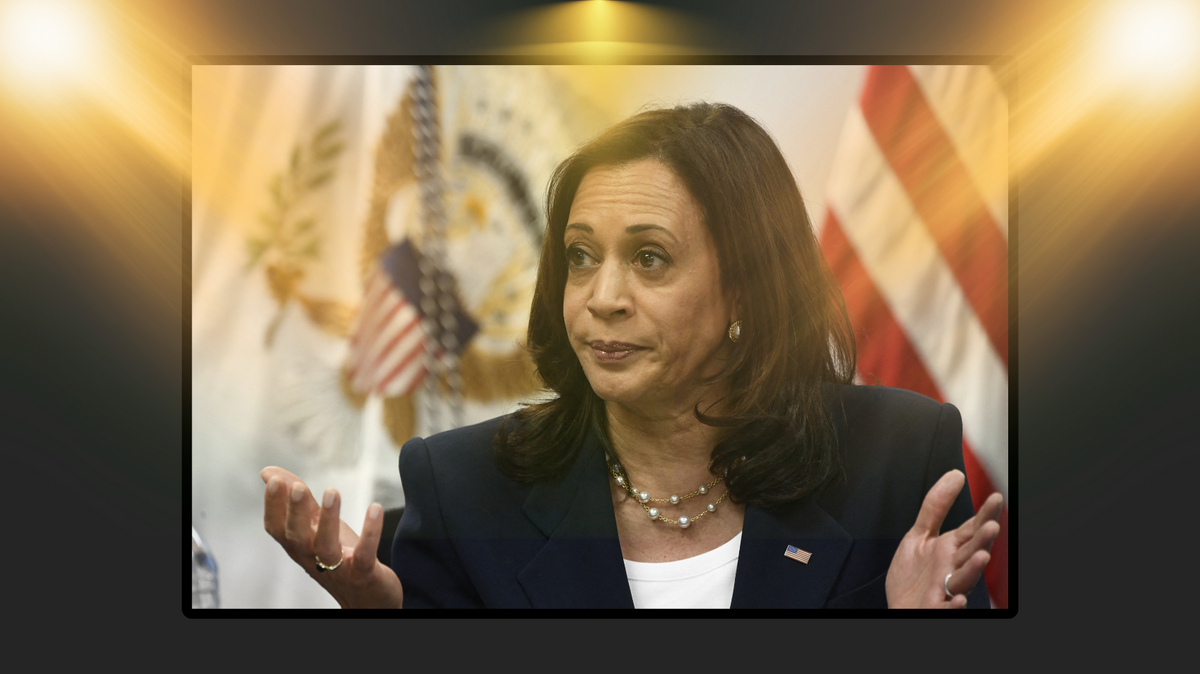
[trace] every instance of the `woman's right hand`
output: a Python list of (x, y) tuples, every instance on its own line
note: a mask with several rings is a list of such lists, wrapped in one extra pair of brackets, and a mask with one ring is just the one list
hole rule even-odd
[[(379, 504), (372, 504), (368, 509), (360, 537), (340, 517), (340, 496), (335, 489), (327, 489), (319, 505), (307, 487), (298, 477), (281, 468), (272, 466), (262, 469), (260, 476), (266, 484), (264, 503), (264, 525), (266, 530), (304, 570), (338, 601), (342, 608), (401, 608), (403, 600), (402, 585), (392, 569), (378, 561), (377, 552), (382, 533), (383, 511)], [(317, 564), (318, 559), (329, 567), (339, 564), (335, 570), (320, 570)]]

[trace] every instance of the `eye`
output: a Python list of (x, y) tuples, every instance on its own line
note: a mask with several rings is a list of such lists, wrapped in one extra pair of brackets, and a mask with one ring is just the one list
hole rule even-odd
[(646, 270), (655, 270), (665, 266), (667, 262), (663, 255), (653, 250), (647, 249), (639, 250), (634, 259), (634, 263), (639, 269)]
[(567, 247), (566, 256), (568, 263), (571, 268), (580, 268), (588, 266), (592, 260), (591, 256), (586, 253), (583, 249), (576, 245)]

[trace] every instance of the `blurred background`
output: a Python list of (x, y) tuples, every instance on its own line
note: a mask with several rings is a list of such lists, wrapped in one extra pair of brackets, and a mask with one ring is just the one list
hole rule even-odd
[[(1008, 122), (1009, 270), (1015, 277), (1005, 370), (1017, 393), (1005, 477), (992, 477), (1011, 499), (1011, 596), (1022, 610), (1117, 601), (1126, 596), (1100, 558), (1107, 544), (1151, 544), (1155, 553), (1125, 560), (1121, 573), (1135, 576), (1182, 544), (1163, 514), (1183, 510), (1183, 490), (1165, 485), (1163, 468), (1187, 475), (1198, 403), (1196, 334), (1200, 199), (1194, 186), (1200, 171), (1200, 9), (1193, 0), (1039, 3), (851, 2), (802, 8), (786, 3), (497, 3), (489, 5), (351, 2), (300, 11), (283, 2), (8, 2), (0, 2), (0, 305), (3, 309), (0, 432), (22, 482), (68, 495), (53, 517), (90, 550), (135, 543), (142, 564), (110, 571), (131, 586), (155, 571), (163, 581), (149, 601), (175, 612), (179, 533), (192, 520), (220, 565), (225, 605), (311, 605), (233, 580), (236, 569), (276, 564), (220, 523), (218, 511), (248, 498), (224, 471), (244, 464), (255, 483), (260, 458), (286, 450), (278, 438), (308, 438), (306, 462), (331, 462), (324, 480), (352, 480), (385, 494), (365, 469), (392, 441), (382, 394), (356, 408), (339, 377), (354, 326), (348, 312), (362, 300), (364, 236), (374, 202), (382, 203), (384, 249), (398, 241), (404, 192), (376, 197), (367, 176), (379, 171), (373, 149), (411, 74), (401, 70), (275, 75), (254, 63), (376, 63), (396, 54), (547, 55), (582, 66), (642, 63), (672, 55), (723, 62), (723, 54), (788, 55), (812, 64), (939, 64), (982, 56), (1005, 98)], [(581, 108), (581, 127), (620, 119), (651, 99), (745, 97), (743, 104), (781, 141), (818, 228), (837, 207), (836, 162), (848, 119), (863, 107), (867, 68), (791, 69), (760, 108), (763, 86), (743, 77), (665, 75), (628, 79), (612, 68), (590, 78), (548, 69)], [(337, 172), (305, 198), (319, 253), (295, 252), (303, 277), (265, 234), (272, 176), (286, 177), (295, 145), (321, 155), (340, 143)], [(355, 414), (304, 427), (304, 402), (265, 396), (266, 381), (339, 398)], [(198, 414), (221, 415), (220, 402), (280, 407), (277, 427), (238, 428), (232, 418), (201, 427)], [(515, 387), (474, 402), (463, 372), (464, 415), (502, 409), (524, 394)], [(493, 175), (464, 163), (462, 181), (509, 200)], [(298, 372), (288, 354), (316, 354), (324, 374)], [(333, 437), (362, 434), (350, 457), (330, 455)], [(415, 433), (429, 417), (416, 389), (409, 408)], [(562, 128), (534, 130), (565, 145), (578, 132), (564, 121)], [(266, 370), (232, 376), (253, 348)], [(481, 338), (505, 335), (501, 321), (478, 326)], [(524, 157), (532, 186), (543, 158)], [(1058, 561), (1070, 559), (1073, 578), (1065, 583)], [(197, 372), (197, 357), (226, 367)], [(45, 524), (32, 518), (18, 526), (32, 534)], [(850, 223), (842, 222), (846, 243), (856, 244)], [(309, 98), (289, 104), (292, 87)]]

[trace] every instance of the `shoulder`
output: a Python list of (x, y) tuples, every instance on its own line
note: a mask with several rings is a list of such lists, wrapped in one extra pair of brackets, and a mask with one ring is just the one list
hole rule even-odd
[(958, 411), (953, 405), (942, 403), (915, 392), (882, 386), (826, 385), (823, 389), (823, 395), (835, 425), (840, 445), (845, 445), (852, 449), (894, 450), (908, 453), (921, 446), (927, 447), (936, 435), (956, 435), (961, 441), (961, 418)]
[(418, 471), (432, 472), (440, 478), (456, 477), (463, 480), (477, 480), (481, 477), (496, 472), (492, 451), (493, 441), (500, 427), (510, 416), (506, 415), (436, 434), (427, 438), (413, 438), (406, 442), (401, 449), (399, 463), (401, 474)]
[(909, 390), (879, 386), (825, 384), (822, 389), (824, 399), (836, 416), (840, 412), (860, 423), (935, 417), (941, 413), (943, 404), (931, 398)]
[(477, 512), (482, 508), (493, 512), (502, 505), (506, 511), (520, 505), (528, 493), (528, 487), (514, 482), (498, 470), (493, 453), (493, 441), (502, 424), (510, 417), (506, 415), (425, 438), (414, 438), (405, 443), (400, 452), (399, 469), (407, 504), (418, 505), (436, 503), (444, 516), (452, 519), (458, 514)]
[(856, 536), (871, 532), (903, 532), (910, 526), (929, 486), (946, 471), (962, 467), (962, 431), (961, 418), (956, 408), (911, 391), (877, 386), (829, 386), (823, 391), (833, 417), (837, 434), (840, 470), (821, 493), (820, 502)]

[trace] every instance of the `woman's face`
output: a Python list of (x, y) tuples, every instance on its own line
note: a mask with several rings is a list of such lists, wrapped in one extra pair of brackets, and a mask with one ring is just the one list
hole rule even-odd
[(697, 205), (673, 171), (657, 160), (643, 160), (625, 165), (594, 168), (583, 177), (572, 204), (564, 236), (568, 270), (563, 309), (568, 335), (593, 390), (605, 401), (629, 406), (646, 413), (690, 409), (704, 397), (700, 380), (717, 372), (730, 344), (726, 335), (729, 323), (736, 319), (732, 300), (722, 288), (716, 249)]

